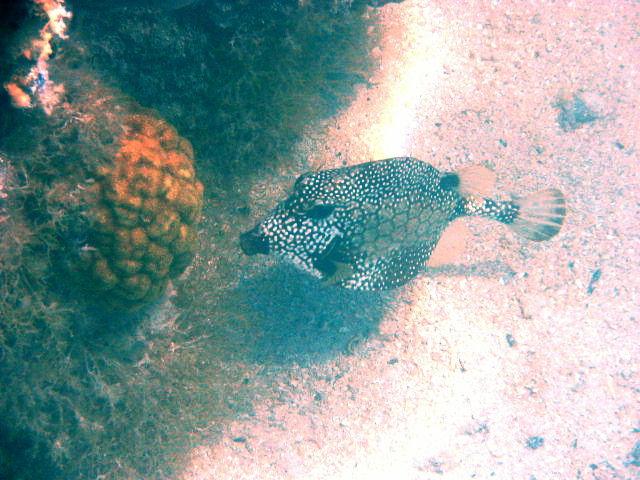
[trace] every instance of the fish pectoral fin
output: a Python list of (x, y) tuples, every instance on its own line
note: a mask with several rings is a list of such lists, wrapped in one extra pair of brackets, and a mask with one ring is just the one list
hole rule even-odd
[(337, 284), (346, 279), (350, 278), (354, 273), (354, 269), (352, 265), (348, 263), (346, 263), (326, 259), (319, 261), (320, 265), (315, 265), (318, 270), (322, 273), (322, 281), (329, 284)]
[(340, 236), (335, 236), (320, 255), (320, 256), (313, 261), (313, 265), (316, 270), (320, 272), (322, 276), (322, 280), (331, 284), (337, 283), (353, 275), (354, 269), (350, 256), (341, 248), (343, 240)]
[(337, 266), (335, 262), (325, 257), (313, 260), (313, 266), (316, 270), (320, 272), (323, 280), (326, 280), (330, 278), (335, 274), (337, 270)]
[(348, 278), (354, 274), (354, 266), (350, 263), (342, 260), (347, 260), (340, 258), (336, 255), (328, 255), (317, 259), (313, 263), (314, 268), (320, 272), (322, 276), (322, 280), (329, 283), (338, 283), (342, 280)]

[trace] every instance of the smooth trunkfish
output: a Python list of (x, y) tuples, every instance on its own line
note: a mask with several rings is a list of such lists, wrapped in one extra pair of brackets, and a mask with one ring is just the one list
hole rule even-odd
[(427, 163), (410, 157), (401, 157), (365, 163), (353, 166), (303, 174), (296, 180), (292, 194), (251, 230), (240, 235), (240, 247), (246, 255), (273, 253), (291, 261), (297, 266), (323, 280), (346, 288), (362, 290), (385, 290), (403, 285), (423, 271), (445, 228), (455, 219), (466, 216), (481, 216), (503, 223), (525, 238), (536, 241), (548, 240), (558, 233), (565, 217), (566, 207), (563, 194), (558, 189), (546, 189), (508, 202), (490, 198), (495, 178), (493, 172), (483, 166), (471, 166), (456, 172), (441, 172)]

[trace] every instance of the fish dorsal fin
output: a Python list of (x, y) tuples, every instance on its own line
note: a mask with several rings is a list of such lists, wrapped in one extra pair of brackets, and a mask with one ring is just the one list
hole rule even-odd
[(469, 196), (492, 197), (496, 180), (496, 176), (494, 172), (488, 168), (481, 165), (473, 165), (468, 167), (463, 168), (457, 172), (459, 179), (459, 191), (464, 196)]

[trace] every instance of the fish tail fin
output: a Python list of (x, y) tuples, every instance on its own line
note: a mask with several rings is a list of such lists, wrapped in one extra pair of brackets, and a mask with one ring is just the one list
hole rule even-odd
[(517, 199), (513, 202), (517, 208), (517, 213), (512, 222), (509, 222), (509, 227), (518, 234), (528, 239), (535, 241), (542, 241), (550, 239), (558, 233), (563, 223), (566, 213), (566, 202), (564, 196), (560, 190), (551, 188), (539, 191), (525, 197)]
[(491, 197), (495, 188), (496, 178), (496, 174), (488, 168), (481, 165), (473, 165), (460, 169), (457, 173), (459, 180), (459, 184), (458, 188), (461, 195), (466, 196)]

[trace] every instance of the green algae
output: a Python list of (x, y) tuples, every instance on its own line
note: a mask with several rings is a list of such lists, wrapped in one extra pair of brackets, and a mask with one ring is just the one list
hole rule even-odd
[[(90, 138), (72, 125), (59, 125), (36, 111), (15, 112), (4, 94), (0, 96), (0, 148), (13, 165), (6, 220), (0, 223), (0, 402), (0, 475), (9, 478), (167, 478), (179, 471), (189, 447), (219, 439), (226, 423), (251, 412), (254, 399), (263, 394), (262, 365), (278, 368), (325, 361), (345, 350), (353, 336), (370, 334), (384, 310), (385, 298), (331, 298), (325, 288), (283, 271), (251, 271), (247, 261), (229, 262), (235, 255), (239, 210), (251, 179), (295, 160), (295, 145), (307, 129), (347, 104), (357, 84), (366, 83), (373, 20), (362, 2), (310, 2), (216, 1), (196, 2), (183, 9), (161, 12), (143, 8), (95, 11), (90, 0), (77, 2), (68, 42), (58, 45), (51, 67), (68, 80), (68, 95), (79, 103), (91, 85), (85, 72), (92, 70), (97, 77), (162, 115), (195, 145), (197, 166), (209, 191), (201, 234), (202, 248), (189, 274), (176, 284), (178, 295), (136, 314), (108, 311), (78, 297), (65, 277), (64, 263), (82, 239), (81, 206), (75, 199), (73, 187), (90, 171), (86, 153), (94, 141), (107, 144), (110, 138)], [(3, 30), (2, 53), (23, 24), (36, 25), (24, 3), (16, 9), (14, 26)], [(294, 311), (286, 312), (287, 294), (296, 295), (295, 308), (307, 312), (297, 325)], [(2, 83), (23, 64), (6, 60), (0, 69)]]

